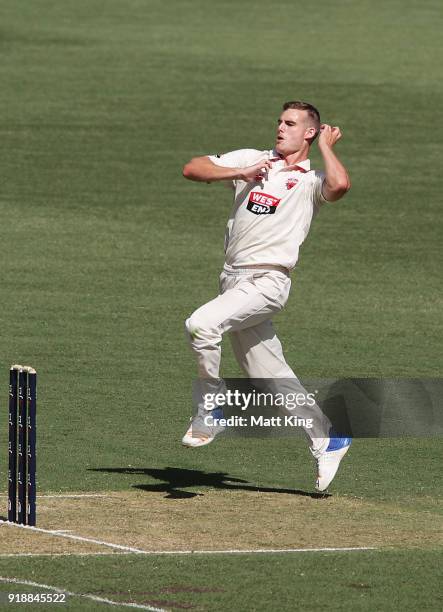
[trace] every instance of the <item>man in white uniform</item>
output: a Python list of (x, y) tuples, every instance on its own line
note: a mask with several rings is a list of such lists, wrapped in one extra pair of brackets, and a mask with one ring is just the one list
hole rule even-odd
[[(210, 443), (225, 428), (214, 418), (210, 419), (203, 400), (207, 393), (224, 393), (225, 387), (219, 376), (222, 334), (229, 332), (235, 356), (248, 377), (255, 379), (285, 379), (290, 381), (292, 390), (305, 391), (286, 361), (271, 321), (272, 316), (283, 308), (288, 298), (291, 283), (290, 274), (298, 261), (299, 248), (307, 236), (312, 219), (322, 205), (339, 200), (350, 189), (350, 181), (346, 170), (332, 149), (341, 136), (340, 128), (321, 123), (317, 108), (305, 102), (294, 101), (285, 103), (278, 121), (275, 147), (269, 151), (243, 149), (220, 155), (193, 158), (183, 169), (183, 175), (190, 180), (206, 182), (232, 181), (235, 188), (234, 204), (227, 225), (225, 245), (225, 265), (220, 280), (220, 295), (195, 311), (186, 321), (186, 328), (191, 347), (197, 358), (200, 386), (196, 394), (197, 413), (181, 442), (186, 446), (197, 447)], [(341, 461), (352, 441), (333, 432), (330, 421), (317, 405), (300, 405), (295, 409), (296, 417), (313, 419), (313, 426), (304, 430), (310, 441), (310, 449), (317, 462), (318, 471), (316, 485), (317, 490), (324, 491), (335, 476)], [(324, 160), (324, 172), (311, 170), (308, 156), (311, 145), (318, 135), (318, 148)]]

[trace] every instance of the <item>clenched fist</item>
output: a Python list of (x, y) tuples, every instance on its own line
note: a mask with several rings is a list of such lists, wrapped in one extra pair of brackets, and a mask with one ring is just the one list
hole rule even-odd
[(261, 180), (267, 172), (272, 166), (272, 163), (266, 158), (253, 165), (242, 169), (239, 172), (239, 178), (246, 182), (253, 182)]
[(332, 148), (336, 143), (342, 136), (340, 128), (336, 126), (332, 127), (327, 124), (322, 124), (320, 128), (320, 132), (318, 140), (318, 144), (320, 148), (324, 146)]

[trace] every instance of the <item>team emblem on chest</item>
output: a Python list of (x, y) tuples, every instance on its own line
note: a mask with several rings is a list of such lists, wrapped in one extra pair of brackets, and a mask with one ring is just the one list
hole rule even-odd
[(249, 196), (248, 204), (247, 205), (247, 209), (254, 214), (258, 215), (269, 214), (274, 214), (279, 203), (280, 199), (262, 192), (256, 192), (252, 191)]
[(289, 190), (293, 188), (298, 183), (298, 179), (294, 178), (291, 178), (286, 181), (286, 186), (287, 190)]

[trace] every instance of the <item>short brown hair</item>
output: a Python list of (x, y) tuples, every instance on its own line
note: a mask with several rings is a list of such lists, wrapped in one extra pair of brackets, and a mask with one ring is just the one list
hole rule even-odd
[(283, 111), (290, 109), (302, 110), (307, 111), (308, 115), (313, 122), (313, 126), (316, 130), (316, 134), (309, 142), (312, 143), (318, 135), (320, 128), (321, 123), (320, 116), (318, 109), (309, 103), (301, 101), (290, 101), (283, 104)]

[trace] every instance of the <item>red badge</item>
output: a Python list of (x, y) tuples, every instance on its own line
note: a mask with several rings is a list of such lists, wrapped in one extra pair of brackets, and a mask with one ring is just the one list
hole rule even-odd
[(292, 178), (290, 179), (288, 179), (286, 183), (286, 186), (288, 190), (292, 189), (298, 182), (298, 179)]

